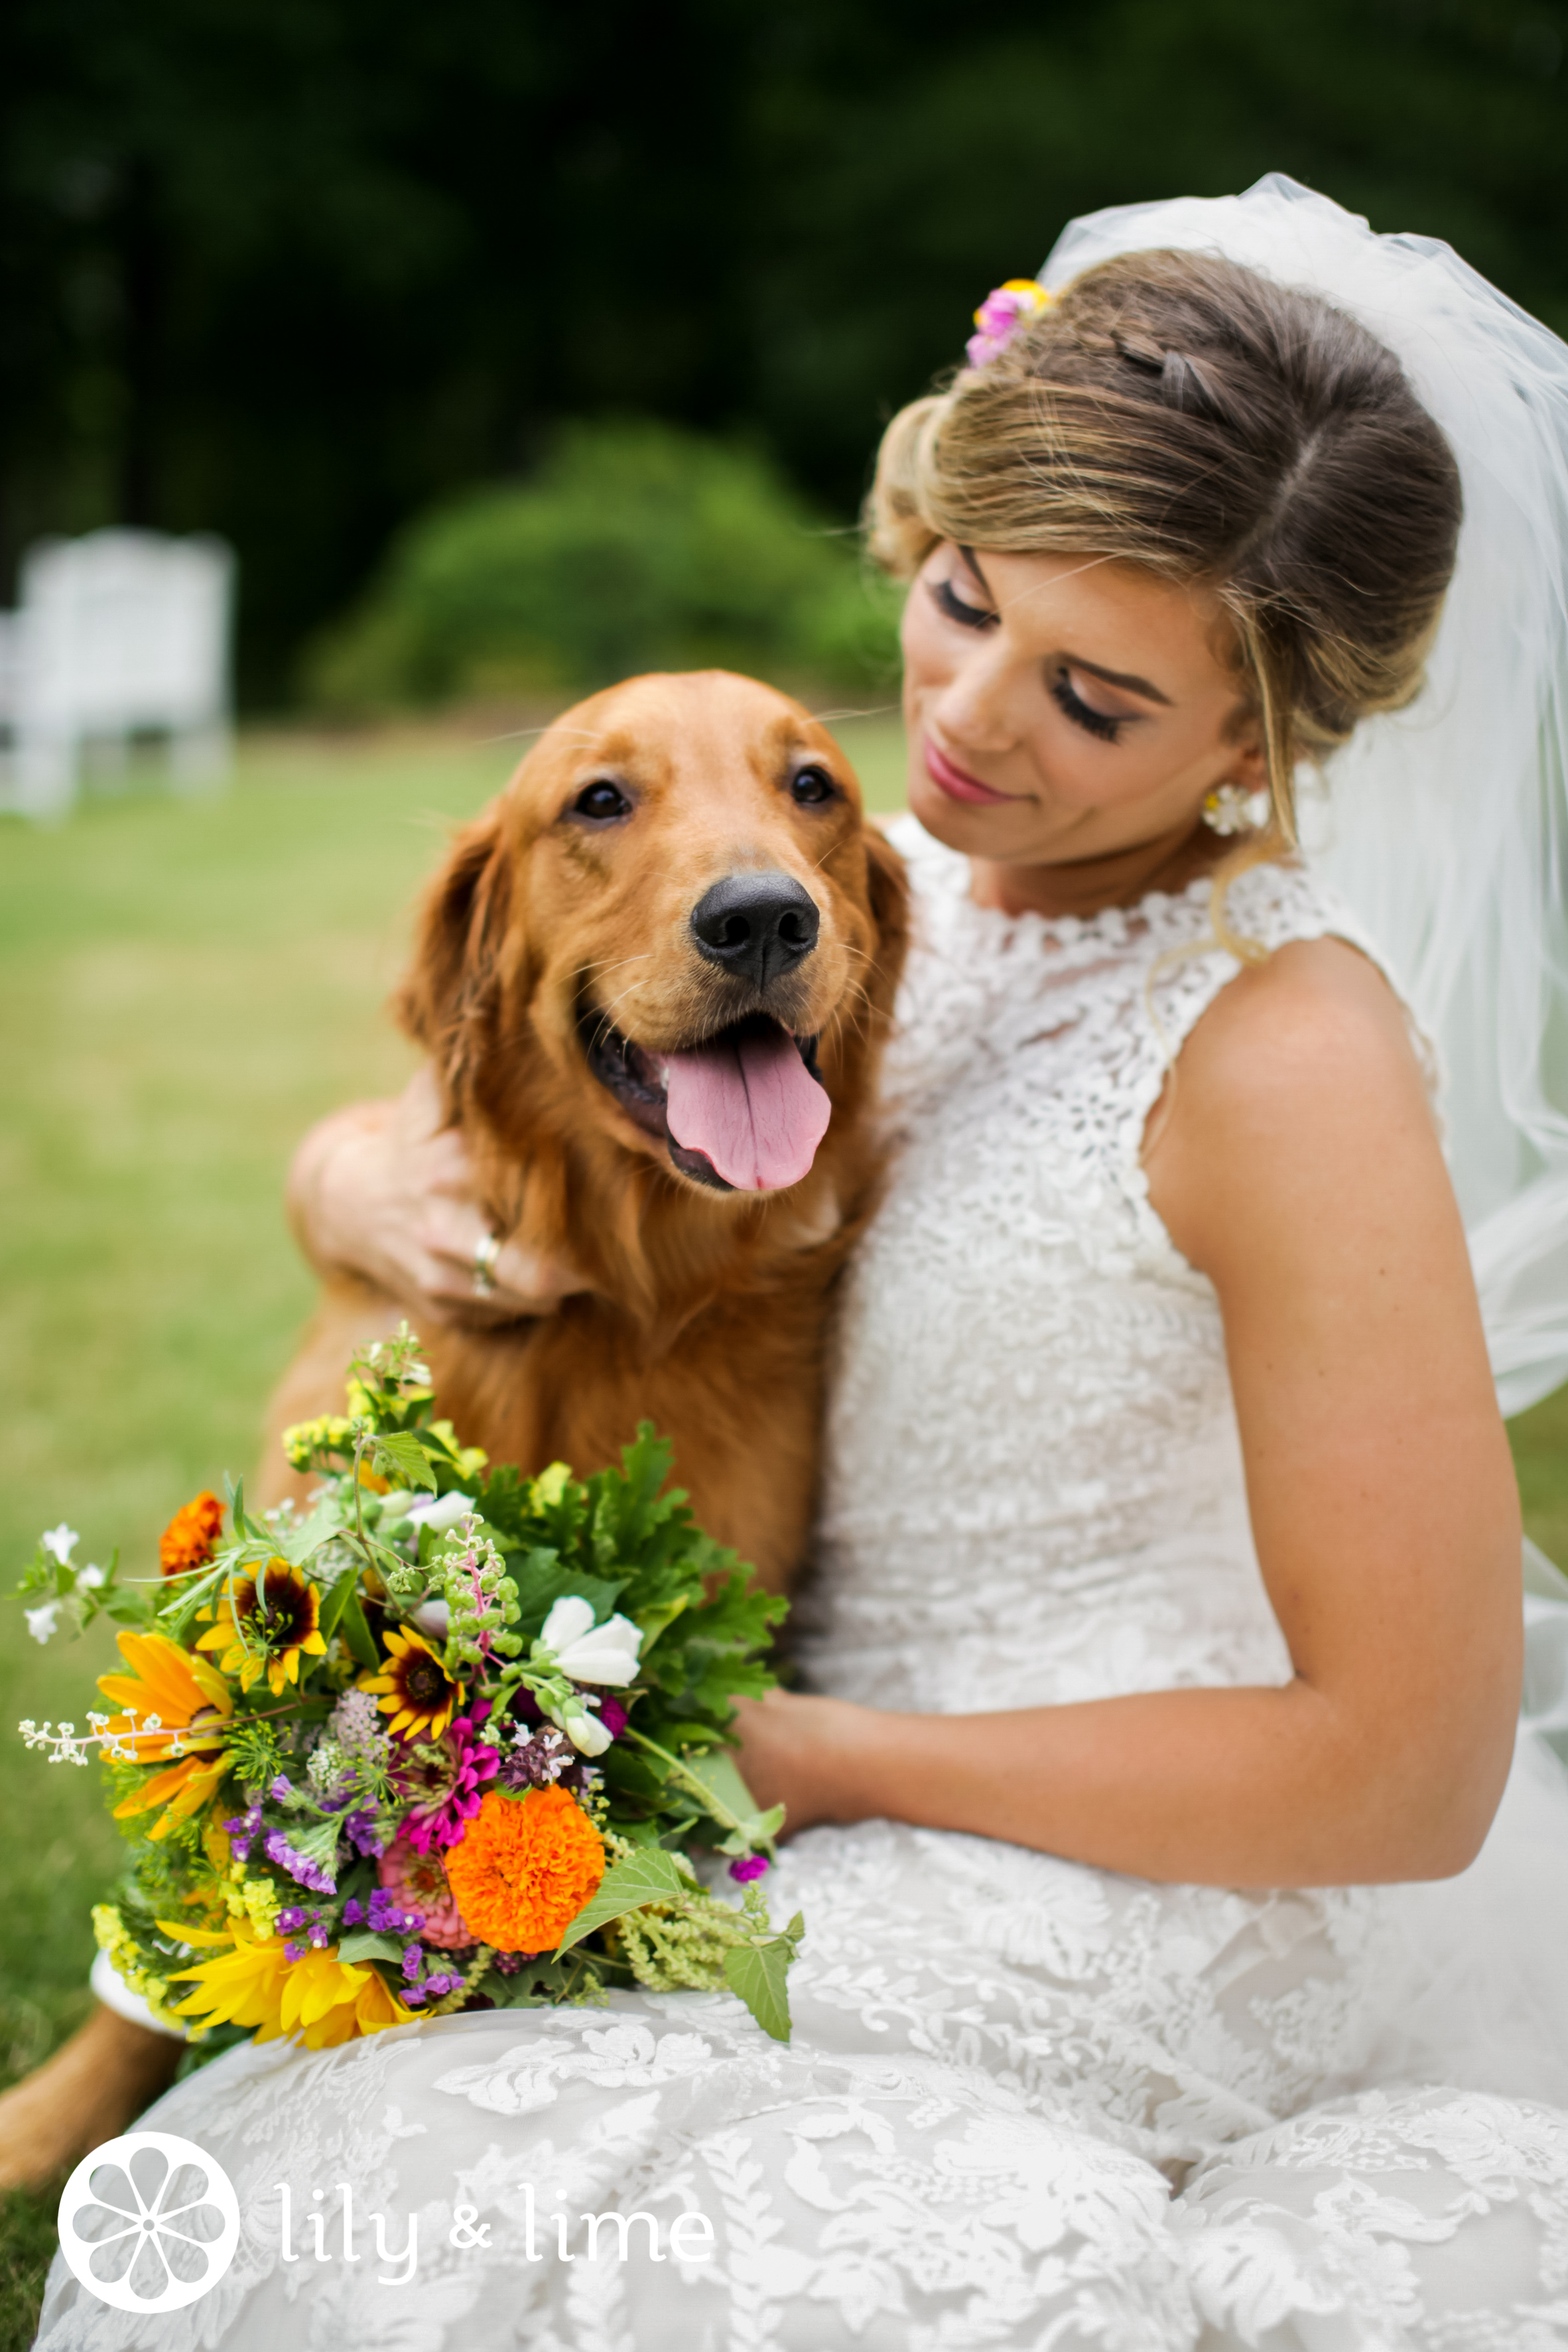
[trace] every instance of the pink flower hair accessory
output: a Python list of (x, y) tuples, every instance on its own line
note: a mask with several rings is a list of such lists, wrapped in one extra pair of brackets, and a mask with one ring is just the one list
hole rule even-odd
[(999, 355), (1021, 326), (1030, 323), (1052, 305), (1053, 297), (1037, 280), (1014, 278), (993, 289), (973, 314), (977, 332), (965, 343), (970, 368), (980, 370)]

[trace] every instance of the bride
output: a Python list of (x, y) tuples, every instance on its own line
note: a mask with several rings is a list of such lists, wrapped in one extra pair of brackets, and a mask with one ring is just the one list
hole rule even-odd
[[(1435, 245), (1374, 236), (1322, 199), (1275, 178), (1241, 199), (1131, 208), (1073, 225), (1042, 277), (994, 296), (952, 387), (894, 418), (870, 501), (875, 551), (911, 583), (904, 625), (917, 939), (887, 1081), (896, 1171), (844, 1301), (816, 1572), (800, 1611), (805, 1686), (743, 1709), (744, 1769), (759, 1800), (790, 1809), (773, 1915), (807, 1915), (787, 2048), (721, 1995), (615, 1996), (608, 2009), (460, 2015), (313, 2054), (279, 2044), (231, 2053), (168, 2095), (148, 2120), (201, 2141), (234, 2179), (247, 2228), (224, 2284), (162, 2326), (159, 2346), (529, 2347), (531, 2352), (1105, 2346), (1310, 2352), (1568, 2346), (1568, 1801), (1542, 1737), (1517, 1726), (1521, 1652), (1517, 1504), (1500, 1417), (1568, 1374), (1565, 1125), (1542, 1089), (1558, 917), (1568, 353)], [(312, 1245), (438, 1302), (484, 1241), (452, 1138), (405, 1151), (406, 1127), (374, 1110), (320, 1130), (301, 1163), (300, 1206)], [(80, 2352), (142, 2340), (56, 2268), (39, 2345)], [(589, 2253), (580, 2217), (606, 2211), (661, 2221), (661, 2260)], [(1298, 854), (1297, 762), (1343, 745), (1314, 856)], [(336, 2218), (348, 2195), (417, 2261), (344, 2261)], [(1549, 1592), (1532, 1602), (1531, 1707), (1567, 1618)], [(499, 1307), (538, 1311), (546, 1275), (510, 1248)], [(1430, 1029), (1447, 1063), (1443, 1108), (1471, 1246), (1438, 1141)]]

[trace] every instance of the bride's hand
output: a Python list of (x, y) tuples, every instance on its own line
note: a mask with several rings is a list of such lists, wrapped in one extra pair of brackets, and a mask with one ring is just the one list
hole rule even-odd
[(300, 1248), (320, 1272), (345, 1271), (357, 1275), (406, 1306), (419, 1324), (497, 1325), (552, 1312), (563, 1297), (586, 1286), (575, 1268), (538, 1255), (514, 1238), (503, 1243), (490, 1270), (494, 1286), (481, 1297), (475, 1289), (476, 1253), (489, 1229), (475, 1197), (468, 1155), (460, 1133), (444, 1126), (440, 1098), (428, 1071), (421, 1069), (396, 1099), (355, 1105), (333, 1114), (310, 1131), (296, 1154), (288, 1186), (289, 1213)]
[(759, 1700), (737, 1699), (735, 1730), (742, 1743), (737, 1763), (760, 1811), (783, 1802), (787, 1811), (783, 1834), (785, 1839), (809, 1827), (841, 1818), (840, 1758), (855, 1720), (867, 1712), (844, 1701), (774, 1688)]

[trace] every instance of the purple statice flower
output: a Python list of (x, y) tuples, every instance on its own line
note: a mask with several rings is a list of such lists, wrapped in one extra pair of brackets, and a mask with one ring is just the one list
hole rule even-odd
[(405, 1979), (412, 1986), (419, 1979), (424, 1962), (423, 1948), (416, 1944), (412, 1944), (405, 1949), (402, 1963), (402, 1972)]
[(286, 1941), (284, 1947), (286, 1958), (291, 1963), (296, 1962), (303, 1957), (307, 1948), (303, 1943), (297, 1941)]
[(729, 1866), (729, 1874), (736, 1883), (746, 1884), (754, 1881), (765, 1874), (771, 1866), (767, 1857), (758, 1854), (752, 1854), (731, 1862)]
[(293, 1937), (301, 1928), (305, 1930), (306, 1943), (292, 1942), (286, 1947), (288, 1957), (296, 1960), (308, 1946), (322, 1949), (333, 1940), (331, 1916), (319, 1910), (311, 1911), (301, 1906), (289, 1906), (279, 1911), (277, 1916), (277, 1926)]
[(496, 1775), (499, 1760), (496, 1749), (478, 1736), (489, 1712), (489, 1702), (481, 1701), (469, 1714), (455, 1717), (439, 1741), (420, 1744), (396, 1775), (399, 1789), (411, 1801), (400, 1832), (414, 1850), (426, 1854), (433, 1845), (447, 1848), (461, 1843), (468, 1822), (479, 1812), (486, 1783)]
[(279, 1828), (268, 1832), (264, 1849), (268, 1859), (284, 1870), (299, 1884), (316, 1893), (330, 1895), (335, 1892), (335, 1879), (311, 1858), (298, 1852), (289, 1844), (286, 1833)]
[(230, 1840), (235, 1857), (242, 1863), (247, 1860), (251, 1844), (260, 1833), (262, 1825), (262, 1811), (260, 1803), (252, 1803), (243, 1815), (234, 1817), (225, 1822), (223, 1826)]
[(356, 1897), (351, 1897), (343, 1904), (342, 1917), (345, 1926), (356, 1927), (363, 1924), (365, 1917), (364, 1908)]
[(357, 1808), (343, 1816), (342, 1830), (350, 1843), (362, 1857), (377, 1860), (384, 1850), (385, 1842), (378, 1832), (375, 1813), (365, 1808)]
[(292, 1785), (286, 1776), (280, 1773), (272, 1780), (268, 1792), (276, 1801), (284, 1802), (294, 1793)]
[(424, 1926), (423, 1915), (416, 1911), (405, 1911), (385, 1890), (378, 1887), (370, 1894), (366, 1924), (373, 1933), (417, 1934)]

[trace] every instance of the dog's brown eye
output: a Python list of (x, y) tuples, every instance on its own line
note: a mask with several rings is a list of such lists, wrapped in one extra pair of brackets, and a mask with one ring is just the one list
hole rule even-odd
[(834, 797), (837, 791), (833, 780), (826, 771), (819, 767), (808, 766), (797, 772), (792, 779), (791, 787), (792, 794), (796, 803), (805, 805), (818, 804)]
[(600, 781), (587, 786), (578, 795), (573, 804), (575, 813), (591, 820), (601, 822), (611, 821), (630, 814), (632, 803), (624, 793), (615, 784), (606, 781)]

